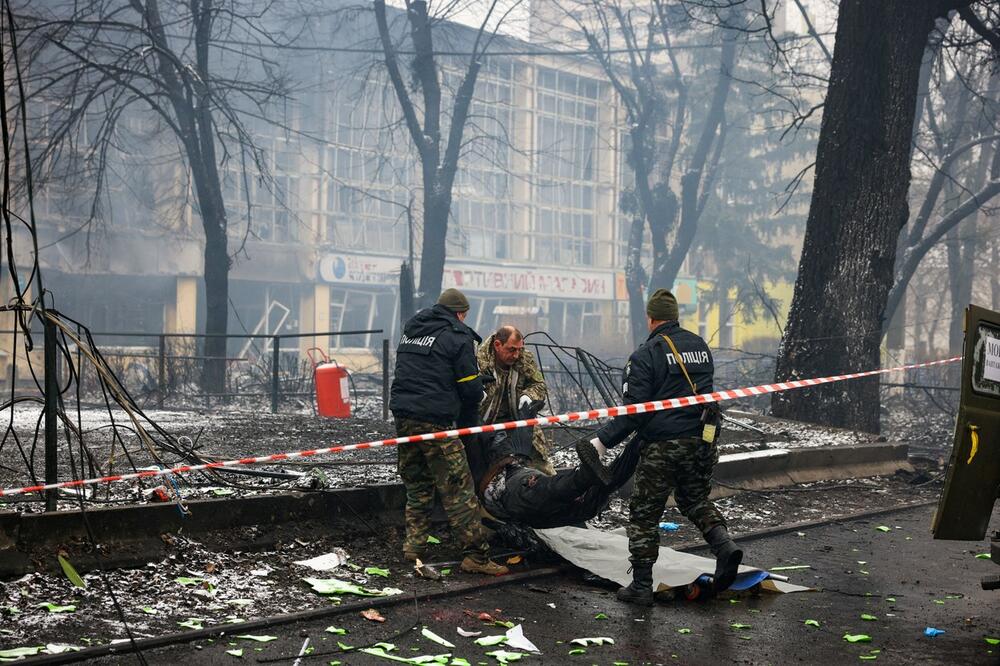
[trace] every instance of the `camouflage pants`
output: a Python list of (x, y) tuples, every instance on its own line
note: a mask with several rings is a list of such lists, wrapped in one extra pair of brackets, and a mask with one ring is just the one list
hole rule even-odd
[(648, 442), (642, 451), (635, 476), (635, 487), (629, 503), (630, 519), (627, 531), (632, 562), (651, 562), (657, 559), (660, 537), (658, 528), (669, 496), (673, 492), (680, 512), (704, 533), (725, 521), (709, 497), (711, 490), (713, 470), (719, 458), (716, 444), (707, 444), (699, 438), (682, 438), (684, 439)]
[[(453, 534), (460, 541), (464, 554), (479, 560), (485, 559), (489, 548), (481, 521), (479, 504), (474, 492), (472, 479), (462, 442), (458, 438), (448, 441), (432, 441), (402, 444), (398, 445), (398, 472), (404, 483), (406, 494), (404, 551), (420, 555), (425, 548), (427, 537), (430, 533), (430, 520), (434, 505), (435, 490), (440, 495)], [(397, 436), (416, 435), (448, 429), (439, 425), (408, 419), (396, 418)]]
[(527, 465), (547, 475), (552, 476), (556, 473), (549, 457), (551, 449), (551, 443), (546, 436), (543, 429), (537, 426), (533, 429), (532, 444), (532, 453)]

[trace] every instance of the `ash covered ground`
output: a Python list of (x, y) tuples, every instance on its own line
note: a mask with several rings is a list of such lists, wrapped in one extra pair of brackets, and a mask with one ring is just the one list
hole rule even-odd
[[(108, 571), (106, 576), (137, 637), (155, 636), (188, 628), (263, 617), (337, 603), (312, 591), (303, 578), (333, 576), (371, 588), (419, 589), (429, 583), (415, 577), (400, 556), (401, 532), (397, 526), (373, 522), (354, 533), (329, 534), (309, 523), (283, 527), (275, 548), (263, 552), (243, 552), (176, 534), (164, 535), (168, 556), (143, 568)], [(845, 445), (918, 439), (927, 451), (935, 441), (938, 453), (915, 461), (917, 472), (886, 477), (817, 483), (770, 491), (743, 492), (718, 501), (736, 535), (774, 526), (843, 516), (865, 510), (934, 499), (940, 491), (940, 465), (932, 459), (943, 456), (953, 426), (945, 419), (920, 415), (895, 420), (883, 437), (788, 423), (731, 408), (729, 415), (757, 429), (726, 426), (722, 453), (774, 448)], [(390, 424), (381, 419), (380, 405), (373, 400), (348, 421), (327, 421), (306, 413), (272, 415), (258, 411), (152, 412), (148, 415), (173, 436), (189, 436), (200, 457), (232, 458), (372, 440), (392, 435)], [(67, 643), (79, 647), (126, 638), (106, 585), (97, 572), (86, 574), (87, 588), (83, 591), (58, 574), (36, 573), (3, 582), (0, 592), (0, 647)], [(343, 487), (396, 482), (394, 450), (387, 448), (343, 454), (324, 460), (261, 467), (283, 473), (306, 473), (298, 479), (270, 479), (229, 475), (196, 476), (178, 482), (184, 498), (250, 495), (310, 486)], [(133, 433), (121, 429), (122, 441), (113, 443), (106, 411), (86, 410), (80, 415), (86, 441), (102, 473), (132, 471), (122, 442), (138, 468), (152, 463)], [(7, 488), (28, 482), (19, 450), (9, 443), (0, 454), (0, 483)], [(594, 426), (551, 427), (557, 464), (573, 464), (576, 460), (570, 444)], [(350, 555), (350, 565), (322, 575), (292, 563), (339, 549)], [(672, 507), (663, 518), (681, 527), (662, 536), (665, 546), (694, 542), (699, 535)], [(94, 500), (117, 502), (143, 501), (145, 488), (123, 484), (101, 489)], [(605, 530), (621, 527), (628, 520), (625, 502), (617, 498), (591, 525)], [(29, 446), (39, 411), (19, 410), (13, 426)], [(441, 562), (458, 560), (444, 527), (437, 533), (443, 544), (431, 547), (429, 559)], [(4, 506), (3, 510), (40, 511), (38, 502), (18, 502)], [(77, 508), (72, 496), (60, 501), (60, 508)], [(40, 451), (34, 451), (37, 470), (43, 469)], [(371, 572), (370, 566), (388, 571), (385, 577)], [(64, 462), (61, 478), (69, 478), (70, 470)], [(65, 443), (60, 445), (61, 458), (68, 457)], [(108, 465), (114, 445), (114, 466)]]

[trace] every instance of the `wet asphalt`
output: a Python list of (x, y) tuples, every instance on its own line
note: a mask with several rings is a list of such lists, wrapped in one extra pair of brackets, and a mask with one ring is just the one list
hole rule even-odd
[[(265, 643), (223, 638), (145, 651), (149, 664), (295, 664), (307, 638), (312, 649), (297, 664), (392, 664), (389, 660), (351, 651), (340, 652), (336, 641), (355, 646), (384, 641), (397, 646), (390, 654), (404, 658), (449, 652), (474, 664), (499, 663), (485, 654), (498, 648), (478, 646), (456, 632), (456, 626), (494, 636), (506, 630), (477, 619), (481, 612), (523, 625), (524, 633), (540, 650), (540, 655), (526, 655), (517, 663), (588, 664), (830, 664), (853, 663), (900, 664), (923, 663), (976, 664), (1000, 663), (1000, 645), (990, 645), (985, 638), (1000, 638), (1000, 593), (981, 590), (980, 577), (1000, 572), (992, 561), (974, 556), (989, 550), (987, 543), (935, 541), (930, 536), (931, 506), (865, 519), (850, 520), (745, 542), (748, 563), (759, 567), (810, 566), (785, 572), (794, 583), (810, 586), (818, 591), (790, 594), (754, 593), (694, 602), (669, 597), (648, 610), (619, 604), (611, 590), (587, 584), (575, 572), (417, 605), (410, 602), (381, 610), (385, 623), (370, 622), (355, 612), (309, 623), (276, 626), (253, 634), (271, 634), (278, 639)], [(571, 654), (571, 638), (611, 637), (615, 644), (585, 647), (584, 652)], [(446, 650), (419, 634), (424, 625), (457, 646)], [(134, 656), (124, 655), (96, 660), (101, 664), (138, 663)], [(848, 643), (844, 634), (869, 636), (870, 642)], [(347, 630), (342, 636), (324, 632), (330, 625)], [(474, 582), (475, 577), (454, 577), (452, 584)], [(928, 627), (944, 631), (931, 639), (924, 634)], [(243, 649), (239, 658), (225, 651)], [(815, 620), (820, 626), (805, 625), (805, 620)]]

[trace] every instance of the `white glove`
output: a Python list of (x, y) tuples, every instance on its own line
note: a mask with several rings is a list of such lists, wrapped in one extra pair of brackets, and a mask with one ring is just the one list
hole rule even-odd
[(590, 444), (594, 447), (597, 452), (599, 457), (603, 458), (607, 452), (607, 448), (606, 448), (598, 437), (595, 437), (590, 440)]
[(518, 405), (518, 409), (522, 409), (531, 404), (532, 401), (530, 397), (526, 395), (522, 395), (519, 400)]

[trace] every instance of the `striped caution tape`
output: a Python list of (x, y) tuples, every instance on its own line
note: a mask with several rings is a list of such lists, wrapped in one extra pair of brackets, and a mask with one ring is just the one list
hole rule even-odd
[(668, 410), (695, 405), (763, 395), (795, 389), (919, 368), (950, 364), (961, 360), (961, 356), (936, 361), (820, 378), (789, 381), (663, 400), (601, 408), (472, 427), (459, 428), (436, 432), (346, 445), (191, 465), (180, 465), (172, 468), (145, 470), (133, 473), (0, 490), (0, 496), (15, 495), (140, 479), (224, 468), (271, 463), (343, 452), (384, 447), (414, 442), (453, 439), (461, 436), (534, 426), (581, 421)]

